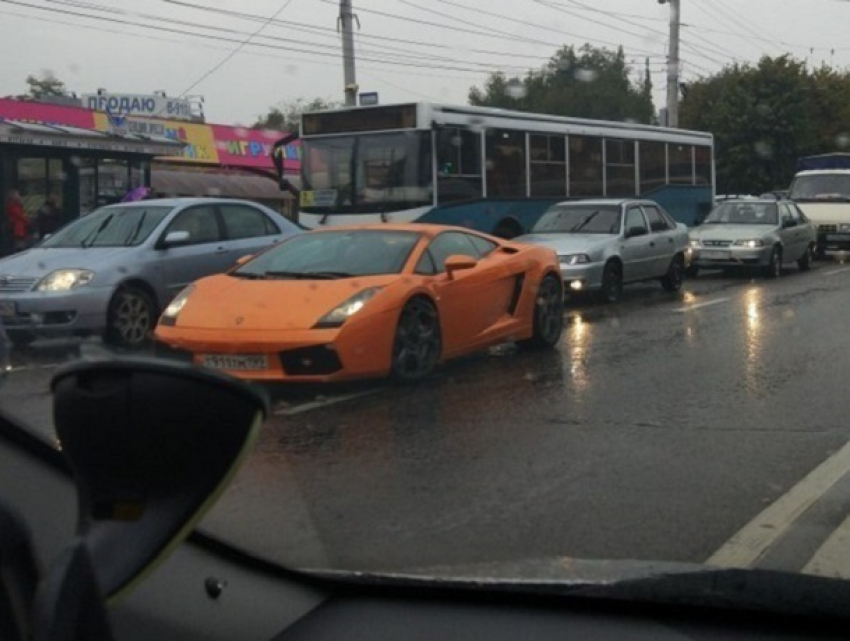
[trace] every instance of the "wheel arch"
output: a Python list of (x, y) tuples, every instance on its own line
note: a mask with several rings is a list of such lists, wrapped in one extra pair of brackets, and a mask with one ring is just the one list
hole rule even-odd
[(138, 277), (131, 277), (121, 282), (115, 286), (110, 300), (114, 299), (114, 297), (121, 289), (130, 287), (138, 289), (143, 291), (150, 296), (154, 304), (157, 315), (162, 308), (161, 300), (160, 301), (155, 289), (148, 281)]

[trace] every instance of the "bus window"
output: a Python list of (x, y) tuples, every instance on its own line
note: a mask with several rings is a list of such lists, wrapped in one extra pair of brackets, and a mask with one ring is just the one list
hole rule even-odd
[(588, 136), (569, 136), (569, 171), (570, 177), (569, 192), (571, 196), (601, 196), (603, 192), (602, 139)]
[(478, 199), (482, 197), (481, 148), (481, 135), (462, 128), (444, 128), (437, 131), (438, 203), (444, 203)]
[(488, 130), (486, 135), (487, 173), (487, 196), (499, 198), (525, 198), (526, 192), (525, 133), (507, 130)]
[(636, 196), (635, 165), (635, 146), (634, 141), (614, 139), (606, 139), (606, 196)]
[(669, 175), (669, 184), (685, 184), (689, 185), (693, 184), (693, 159), (692, 154), (693, 146), (670, 143), (668, 147)]
[(563, 135), (544, 135), (530, 134), (530, 169), (531, 197), (553, 196), (562, 197), (567, 195), (566, 186), (566, 141)]
[(711, 147), (695, 146), (695, 172), (697, 185), (712, 185), (712, 180)]
[(640, 188), (639, 194), (646, 194), (665, 186), (667, 181), (666, 174), (666, 145), (662, 142), (639, 141)]

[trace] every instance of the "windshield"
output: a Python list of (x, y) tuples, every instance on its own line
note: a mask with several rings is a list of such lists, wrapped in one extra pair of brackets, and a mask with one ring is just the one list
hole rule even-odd
[(173, 208), (170, 207), (140, 205), (129, 207), (108, 207), (97, 210), (64, 227), (42, 242), (40, 246), (46, 248), (72, 248), (136, 246), (144, 242)]
[(715, 207), (705, 220), (704, 224), (729, 224), (752, 225), (778, 225), (778, 209), (776, 203), (754, 202), (725, 202)]
[(304, 183), (301, 198), (302, 210), (307, 213), (380, 213), (423, 206), (432, 204), (432, 191), (431, 132), (407, 131), (398, 133), (310, 138), (303, 141)]
[(266, 252), (235, 270), (232, 274), (237, 277), (287, 278), (311, 277), (332, 278), (400, 273), (420, 235), (414, 232), (400, 232), (373, 230), (325, 232), (299, 235)]
[(618, 205), (603, 206), (597, 205), (561, 205), (549, 209), (539, 220), (532, 229), (532, 233), (613, 234), (619, 234), (621, 226), (621, 211)]
[(821, 175), (802, 175), (795, 178), (790, 189), (789, 198), (798, 202), (833, 201), (850, 201), (850, 174), (823, 174)]

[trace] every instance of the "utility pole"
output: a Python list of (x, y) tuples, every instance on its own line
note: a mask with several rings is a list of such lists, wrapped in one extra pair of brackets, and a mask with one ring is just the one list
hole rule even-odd
[(353, 13), (351, 0), (340, 0), (340, 12), (338, 22), (338, 27), (342, 33), (342, 46), (344, 73), (345, 106), (356, 106), (358, 89), (356, 80), (353, 24), (356, 17)]
[(680, 65), (679, 54), (681, 14), (680, 0), (657, 0), (661, 4), (670, 4), (670, 37), (667, 67), (667, 97), (666, 101), (667, 115), (667, 127), (678, 128), (679, 69)]

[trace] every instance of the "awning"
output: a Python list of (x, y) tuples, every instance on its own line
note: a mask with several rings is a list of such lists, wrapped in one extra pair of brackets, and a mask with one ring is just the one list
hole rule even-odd
[(183, 142), (160, 136), (146, 136), (135, 134), (124, 134), (120, 135), (72, 126), (39, 124), (7, 119), (0, 119), (0, 143), (33, 146), (121, 153), (134, 153), (153, 156), (170, 156), (182, 154)]
[[(223, 197), (262, 200), (289, 200), (293, 197), (287, 192), (281, 191), (275, 178), (246, 173), (224, 173), (193, 171), (184, 171), (164, 169), (153, 169), (151, 178), (153, 191), (164, 196), (198, 196)], [(294, 184), (300, 184), (297, 176), (286, 176)]]

